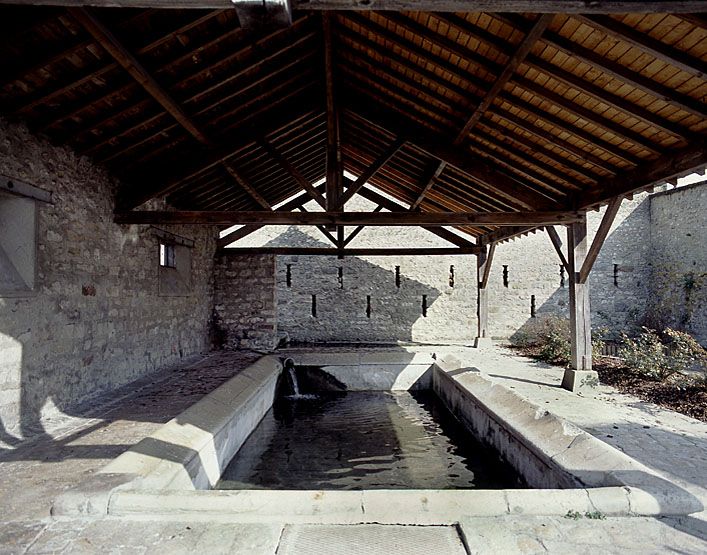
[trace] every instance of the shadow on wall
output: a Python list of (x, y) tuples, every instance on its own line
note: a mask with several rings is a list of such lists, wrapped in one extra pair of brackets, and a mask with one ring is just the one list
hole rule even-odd
[[(651, 268), (650, 257), (650, 244), (647, 238), (649, 224), (645, 213), (649, 208), (649, 199), (646, 198), (609, 234), (593, 267), (589, 280), (592, 326), (594, 330), (603, 328), (611, 339), (617, 338), (620, 332), (637, 332), (645, 323), (649, 308)], [(509, 339), (518, 341), (531, 332), (538, 319), (554, 314), (569, 318), (569, 277), (566, 272), (557, 280), (558, 286), (543, 302), (539, 298), (534, 310), (535, 316), (517, 322), (517, 326)], [(533, 311), (533, 290), (526, 290), (528, 315)], [(566, 237), (561, 233), (562, 241), (566, 244)], [(495, 303), (492, 297), (489, 303)]]
[[(415, 327), (420, 325), (424, 319), (440, 319), (440, 333), (437, 339), (445, 339), (445, 331), (442, 327), (444, 315), (436, 314), (432, 305), (443, 295), (440, 290), (405, 276), (399, 269), (392, 271), (358, 257), (347, 257), (343, 260), (333, 257), (309, 256), (280, 256), (278, 260), (277, 292), (278, 296), (278, 327), (296, 341), (310, 342), (329, 341), (355, 342), (359, 341), (388, 342), (416, 340)], [(317, 240), (291, 226), (287, 231), (266, 243), (267, 247), (293, 246), (308, 247), (331, 247), (331, 245)], [(471, 321), (454, 323), (471, 328)]]

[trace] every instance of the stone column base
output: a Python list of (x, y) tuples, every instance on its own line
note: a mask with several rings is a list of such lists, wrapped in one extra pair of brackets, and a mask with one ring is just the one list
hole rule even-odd
[(598, 372), (594, 371), (579, 370), (569, 369), (565, 369), (562, 384), (562, 388), (574, 392), (584, 391), (596, 388), (599, 384)]
[(488, 337), (476, 337), (474, 341), (474, 348), (484, 349), (491, 348), (492, 346), (492, 339)]

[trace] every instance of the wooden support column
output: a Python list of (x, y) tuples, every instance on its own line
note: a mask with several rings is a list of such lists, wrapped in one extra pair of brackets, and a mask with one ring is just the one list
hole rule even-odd
[(598, 375), (592, 369), (591, 315), (590, 310), (589, 287), (588, 282), (580, 280), (580, 271), (585, 261), (588, 251), (587, 223), (585, 217), (583, 221), (570, 224), (567, 228), (569, 277), (569, 298), (571, 349), (570, 368), (566, 369), (563, 378), (562, 387), (574, 392), (598, 385)]
[(491, 345), (490, 335), (488, 329), (488, 282), (495, 249), (495, 244), (491, 244), (490, 247), (483, 247), (479, 252), (477, 256), (477, 335), (474, 346), (477, 348), (487, 347)]

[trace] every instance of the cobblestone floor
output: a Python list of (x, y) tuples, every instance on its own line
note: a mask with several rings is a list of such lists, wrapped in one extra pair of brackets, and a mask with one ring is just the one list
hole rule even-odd
[[(215, 353), (201, 360), (145, 378), (75, 414), (47, 424), (44, 434), (33, 440), (14, 445), (0, 443), (0, 553), (233, 553), (256, 554), (293, 553), (291, 546), (281, 544), (282, 537), (298, 537), (298, 527), (285, 523), (248, 525), (200, 522), (159, 522), (110, 519), (52, 521), (49, 516), (50, 503), (57, 494), (74, 485), (259, 357), (256, 353)], [(484, 352), (462, 347), (418, 347), (414, 348), (438, 353), (454, 351), (465, 363), (480, 369), (485, 375), (563, 417), (660, 472), (707, 503), (707, 425), (602, 387), (588, 395), (574, 395), (559, 388), (563, 370), (523, 359), (499, 347)], [(545, 517), (505, 517), (461, 520), (459, 530), (470, 553), (584, 553), (588, 551), (611, 553), (707, 553), (707, 518), (705, 513), (679, 519), (617, 518), (598, 520)], [(393, 539), (403, 537), (400, 527), (395, 527), (385, 553), (414, 553), (414, 546)], [(341, 538), (337, 552), (354, 553), (359, 547)]]

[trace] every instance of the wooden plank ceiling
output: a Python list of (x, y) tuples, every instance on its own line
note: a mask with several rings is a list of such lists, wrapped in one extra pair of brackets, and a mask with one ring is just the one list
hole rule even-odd
[[(348, 199), (365, 181), (420, 212), (489, 212), (568, 211), (590, 208), (707, 164), (707, 18), (693, 14), (624, 14), (598, 15), (396, 12), (296, 12), (291, 27), (258, 32), (241, 27), (235, 10), (98, 9), (2, 6), (0, 10), (0, 111), (7, 119), (25, 121), (30, 128), (101, 163), (124, 183), (116, 201), (121, 209), (133, 209), (148, 199), (164, 197), (178, 210), (241, 211), (267, 210), (299, 192), (324, 204), (326, 188), (316, 183), (327, 175), (327, 152), (339, 145), (327, 140), (327, 128), (337, 124), (343, 169), (361, 178), (343, 198)], [(458, 226), (484, 243), (525, 231), (526, 227), (499, 229), (492, 225)], [(334, 97), (338, 105), (338, 121), (326, 117)], [(332, 47), (324, 48), (327, 25)]]

